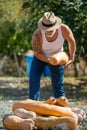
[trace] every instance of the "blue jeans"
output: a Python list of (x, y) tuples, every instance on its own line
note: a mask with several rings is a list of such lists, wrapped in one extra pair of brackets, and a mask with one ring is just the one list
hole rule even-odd
[(57, 98), (61, 96), (65, 96), (63, 85), (64, 85), (63, 78), (64, 80), (64, 66), (59, 66), (61, 65), (54, 66), (45, 62), (42, 61), (38, 59), (34, 56), (32, 62), (30, 73), (29, 86), (29, 98), (35, 100), (39, 100), (40, 96), (40, 82), (41, 74), (42, 74), (45, 67), (46, 66), (48, 65), (51, 73), (51, 78), (52, 86), (54, 94), (54, 97)]

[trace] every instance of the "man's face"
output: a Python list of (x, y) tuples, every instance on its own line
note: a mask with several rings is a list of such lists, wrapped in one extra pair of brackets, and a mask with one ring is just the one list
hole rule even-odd
[(56, 30), (52, 30), (50, 31), (46, 31), (45, 33), (46, 37), (53, 37), (54, 33), (55, 35)]

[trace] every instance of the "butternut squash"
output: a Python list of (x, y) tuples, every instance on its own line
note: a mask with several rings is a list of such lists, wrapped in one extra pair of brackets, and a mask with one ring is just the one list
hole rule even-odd
[(55, 105), (56, 103), (56, 98), (52, 97), (51, 97), (45, 101), (42, 102), (45, 103)]
[(67, 98), (63, 96), (62, 96), (58, 98), (56, 98), (56, 102), (55, 105), (64, 106), (62, 107), (68, 106), (69, 102)]
[(49, 104), (62, 106), (64, 107), (68, 105), (69, 103), (67, 98), (63, 96), (62, 96), (58, 98), (51, 97), (47, 100), (43, 102), (46, 103), (48, 103)]
[(63, 107), (49, 104), (38, 101), (33, 100), (29, 99), (28, 100), (18, 101), (14, 102), (12, 106), (12, 111), (13, 111), (18, 108), (23, 108), (28, 111), (32, 111), (36, 113), (41, 115), (52, 116), (66, 116), (73, 117), (73, 113), (74, 114), (69, 107)]
[(65, 117), (67, 116), (60, 117), (52, 116), (46, 117), (38, 116), (40, 117), (36, 117), (35, 122), (35, 126), (39, 129), (43, 129), (44, 127), (48, 127), (46, 128), (50, 129), (54, 128), (55, 125), (62, 124), (66, 124), (67, 129), (71, 129), (69, 130), (74, 129), (77, 127), (77, 123), (75, 119), (71, 117)]
[(26, 118), (30, 119), (29, 118), (34, 120), (36, 117), (36, 113), (32, 111), (26, 111), (26, 110), (22, 108), (19, 108), (14, 111), (14, 115), (18, 116), (18, 117), (26, 119)]
[(60, 51), (62, 52), (59, 52), (51, 56), (49, 59), (50, 64), (55, 65), (65, 65), (68, 61), (69, 58), (66, 52)]
[(85, 111), (81, 110), (83, 109), (77, 108), (71, 108), (72, 112), (73, 112), (77, 115), (78, 119), (79, 124), (80, 123), (86, 118), (86, 114)]
[(6, 128), (10, 130), (32, 130), (34, 127), (34, 121), (31, 119), (23, 119), (17, 116), (13, 115), (5, 115), (3, 119), (3, 124), (5, 127)]

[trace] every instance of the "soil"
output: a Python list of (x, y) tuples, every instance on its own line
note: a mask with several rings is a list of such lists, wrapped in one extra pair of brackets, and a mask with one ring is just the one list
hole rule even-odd
[[(11, 108), (14, 101), (17, 100), (23, 100), (28, 98), (29, 93), (28, 88), (29, 84), (28, 83), (29, 79), (27, 78), (20, 78), (16, 77), (18, 78), (12, 77), (0, 77), (0, 105), (1, 103), (0, 108), (0, 129), (4, 129), (2, 122), (3, 116), (6, 114), (8, 114), (12, 112)], [(69, 102), (69, 107), (78, 107), (82, 109), (87, 113), (87, 77), (85, 78), (65, 78), (64, 83), (65, 83), (64, 87), (65, 89), (66, 97), (68, 98)], [(42, 77), (41, 82), (41, 96), (40, 100), (45, 100), (49, 98), (51, 96), (53, 96), (52, 88), (51, 86), (51, 82), (49, 77)], [(87, 118), (83, 124), (82, 124), (83, 126), (81, 130), (86, 130), (87, 128)]]

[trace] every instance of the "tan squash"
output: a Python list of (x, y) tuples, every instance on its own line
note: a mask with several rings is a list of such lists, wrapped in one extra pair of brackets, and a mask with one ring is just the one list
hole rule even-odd
[(55, 105), (64, 106), (62, 107), (68, 106), (69, 102), (67, 98), (63, 96), (62, 96), (58, 98), (56, 98), (56, 102)]
[(86, 114), (85, 111), (79, 108), (71, 108), (72, 112), (73, 112), (77, 115), (78, 119), (79, 124), (80, 123), (86, 118)]
[(54, 128), (54, 126), (60, 124), (64, 124), (62, 125), (66, 124), (67, 129), (71, 129), (69, 130), (73, 129), (72, 130), (76, 128), (78, 124), (77, 125), (77, 121), (73, 118), (64, 116), (62, 117), (58, 117), (52, 116), (46, 117), (38, 116), (40, 117), (36, 117), (35, 122), (35, 126), (39, 129), (44, 129), (42, 128), (46, 127), (50, 129)]
[[(64, 96), (58, 97), (60, 98), (55, 98), (51, 96), (50, 98), (45, 101), (39, 101), (37, 102), (41, 102), (49, 104), (54, 105), (65, 106), (63, 107), (68, 106), (69, 102), (67, 98)], [(25, 101), (29, 101), (28, 100), (30, 101), (30, 99), (26, 99)]]
[(3, 119), (3, 124), (5, 127), (6, 128), (10, 130), (32, 130), (34, 127), (34, 121), (31, 119), (23, 119), (17, 116), (13, 115), (5, 115)]
[(47, 100), (43, 102), (45, 103), (52, 104), (52, 105), (56, 105), (63, 106), (63, 107), (68, 106), (69, 102), (67, 98), (63, 96), (62, 96), (58, 98), (51, 97)]
[(43, 103), (52, 104), (50, 105), (55, 105), (56, 103), (56, 98), (52, 97), (51, 97), (45, 101), (43, 101)]
[(66, 52), (60, 51), (62, 52), (59, 52), (51, 56), (49, 59), (50, 64), (55, 65), (64, 65), (68, 62), (69, 58)]
[(28, 111), (22, 108), (19, 108), (14, 111), (14, 115), (18, 116), (18, 117), (26, 119), (26, 118), (30, 119), (29, 118), (34, 120), (36, 117), (37, 116), (35, 112), (31, 111)]
[(69, 107), (63, 107), (49, 104), (38, 101), (33, 100), (29, 99), (28, 100), (18, 101), (14, 102), (12, 106), (12, 111), (13, 111), (18, 108), (23, 108), (28, 111), (32, 111), (36, 113), (41, 115), (56, 116), (66, 116), (73, 117), (73, 113), (74, 114)]

